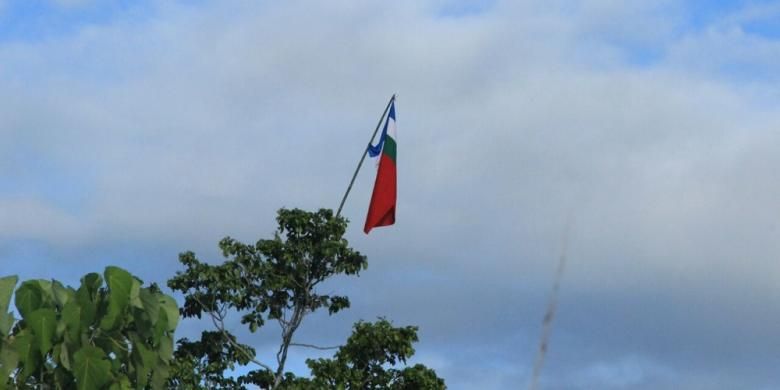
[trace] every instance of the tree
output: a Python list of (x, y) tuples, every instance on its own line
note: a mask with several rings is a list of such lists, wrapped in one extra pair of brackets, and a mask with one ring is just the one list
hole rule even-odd
[[(366, 257), (350, 247), (344, 236), (348, 222), (327, 209), (311, 212), (295, 209), (280, 209), (277, 217), (278, 227), (272, 239), (261, 239), (253, 245), (241, 243), (229, 237), (222, 240), (219, 245), (226, 260), (222, 264), (213, 265), (202, 262), (191, 252), (182, 253), (179, 259), (186, 269), (168, 281), (169, 287), (184, 294), (184, 304), (181, 312), (184, 317), (209, 316), (215, 329), (202, 333), (199, 341), (179, 340), (170, 386), (180, 388), (239, 388), (251, 384), (270, 389), (320, 388), (321, 383), (338, 383), (345, 388), (407, 388), (436, 389), (443, 388), (443, 382), (430, 370), (422, 366), (398, 370), (386, 367), (406, 360), (414, 352), (410, 345), (417, 340), (416, 327), (394, 328), (386, 321), (356, 324), (353, 335), (332, 360), (308, 361), (313, 378), (298, 378), (284, 370), (289, 348), (295, 346), (318, 347), (294, 342), (294, 335), (306, 316), (317, 310), (326, 309), (331, 315), (350, 306), (349, 298), (342, 296), (321, 294), (316, 287), (335, 275), (357, 275), (368, 266)], [(259, 361), (251, 347), (240, 343), (225, 327), (226, 317), (233, 312), (241, 314), (241, 323), (254, 333), (268, 321), (276, 321), (281, 327), (280, 343), (274, 363)], [(236, 379), (224, 376), (226, 370), (251, 363), (258, 368)], [(419, 383), (432, 386), (413, 387)], [(370, 348), (362, 352), (358, 351), (362, 347)]]
[(78, 289), (67, 287), (55, 280), (31, 280), (23, 282), (15, 292), (15, 306), (22, 319), (16, 320), (8, 308), (18, 279), (15, 275), (0, 279), (0, 388), (75, 389), (117, 389), (146, 388), (161, 389), (165, 387), (173, 351), (173, 334), (179, 319), (178, 308), (173, 298), (160, 292), (155, 284), (142, 288), (142, 281), (121, 268), (106, 267), (103, 278), (95, 272), (84, 276)]
[(326, 388), (351, 389), (391, 389), (396, 390), (445, 389), (444, 381), (436, 376), (434, 371), (420, 364), (400, 369), (391, 368), (399, 362), (404, 362), (414, 354), (413, 343), (418, 341), (416, 327), (412, 326), (397, 328), (384, 318), (372, 323), (360, 321), (354, 325), (352, 334), (345, 345), (341, 347), (332, 359), (306, 360), (311, 372), (312, 379), (293, 383), (291, 387), (318, 389)]
[[(278, 212), (277, 222), (279, 226), (272, 239), (262, 239), (252, 246), (227, 237), (219, 244), (226, 261), (218, 265), (210, 265), (199, 261), (191, 251), (180, 254), (180, 262), (187, 268), (168, 281), (169, 288), (183, 292), (185, 299), (182, 313), (184, 317), (208, 315), (227, 346), (216, 347), (208, 341), (215, 335), (205, 332), (198, 343), (183, 339), (178, 345), (206, 357), (199, 365), (207, 372), (218, 372), (220, 362), (230, 356), (240, 363), (250, 361), (261, 367), (264, 372), (251, 374), (254, 379), (272, 377), (272, 388), (277, 387), (283, 378), (288, 349), (295, 345), (293, 337), (306, 315), (325, 307), (331, 315), (350, 305), (347, 297), (318, 294), (315, 287), (336, 274), (352, 275), (367, 267), (366, 257), (348, 246), (347, 240), (343, 238), (347, 224), (343, 218), (335, 218), (329, 209), (312, 213), (297, 209), (289, 210), (283, 209)], [(254, 359), (254, 352), (249, 348), (236, 342), (234, 337), (225, 330), (224, 321), (230, 309), (242, 313), (241, 323), (246, 324), (251, 332), (255, 332), (269, 320), (277, 321), (282, 330), (275, 368)], [(220, 351), (219, 356), (204, 354), (205, 350)]]
[[(180, 254), (180, 260), (187, 268), (169, 280), (169, 287), (184, 293), (184, 306), (179, 310), (173, 298), (162, 293), (154, 283), (145, 288), (142, 281), (121, 268), (108, 266), (102, 276), (93, 272), (84, 276), (78, 289), (67, 287), (55, 280), (28, 280), (16, 288), (18, 280), (15, 276), (0, 278), (0, 388), (75, 389), (242, 389), (251, 384), (268, 389), (444, 389), (444, 382), (430, 369), (422, 365), (395, 368), (414, 354), (412, 345), (417, 339), (417, 327), (394, 327), (385, 319), (354, 324), (352, 335), (331, 359), (308, 359), (311, 377), (298, 377), (284, 370), (288, 349), (293, 346), (318, 347), (294, 342), (294, 334), (308, 314), (323, 308), (332, 314), (350, 306), (348, 297), (319, 294), (316, 287), (336, 274), (355, 275), (367, 267), (366, 257), (351, 248), (343, 237), (348, 222), (327, 210), (313, 212), (281, 209), (277, 219), (279, 226), (273, 238), (249, 246), (227, 237), (219, 243), (226, 261), (218, 265), (202, 264), (191, 251)], [(240, 343), (225, 327), (226, 315), (239, 311), (242, 322), (254, 333), (268, 321), (276, 321), (281, 327), (282, 333), (274, 367), (257, 359), (253, 348)], [(201, 332), (200, 340), (179, 339), (174, 353), (173, 336), (181, 313), (186, 317), (208, 315), (215, 328)], [(252, 363), (259, 368), (237, 378), (226, 375), (227, 371)], [(21, 317), (18, 321), (8, 307), (14, 294), (16, 311)]]

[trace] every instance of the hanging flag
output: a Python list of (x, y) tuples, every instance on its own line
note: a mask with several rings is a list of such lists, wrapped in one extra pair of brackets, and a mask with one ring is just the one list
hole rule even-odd
[(379, 140), (376, 145), (369, 145), (368, 152), (371, 157), (380, 156), (377, 174), (364, 228), (366, 235), (375, 227), (392, 225), (395, 221), (396, 197), (396, 118), (393, 100), (390, 106), (386, 122)]

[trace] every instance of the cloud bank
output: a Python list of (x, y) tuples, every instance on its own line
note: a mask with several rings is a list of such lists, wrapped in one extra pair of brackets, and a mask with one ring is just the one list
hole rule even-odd
[[(371, 267), (359, 279), (333, 285), (353, 297), (353, 309), (338, 318), (315, 317), (300, 337), (325, 344), (343, 339), (353, 320), (381, 316), (422, 327), (418, 360), (436, 368), (453, 389), (518, 387), (527, 384), (565, 218), (574, 217), (570, 258), (542, 385), (547, 389), (773, 388), (777, 383), (780, 266), (778, 153), (776, 68), (780, 44), (766, 20), (778, 20), (777, 6), (756, 3), (704, 10), (695, 2), (485, 2), (473, 7), (446, 1), (284, 3), (236, 1), (208, 4), (158, 3), (80, 23), (64, 32), (0, 41), (0, 252), (6, 273), (52, 278), (58, 269), (74, 277), (112, 263), (128, 267), (149, 280), (162, 280), (177, 269), (175, 253), (190, 248), (216, 261), (215, 242), (227, 234), (249, 241), (271, 233), (277, 207), (335, 207), (385, 101), (398, 92), (399, 160), (398, 225), (364, 237), (358, 228), (350, 232), (351, 243), (369, 256)], [(372, 165), (367, 164), (343, 213), (360, 226), (371, 190)], [(256, 340), (261, 350), (275, 335)]]

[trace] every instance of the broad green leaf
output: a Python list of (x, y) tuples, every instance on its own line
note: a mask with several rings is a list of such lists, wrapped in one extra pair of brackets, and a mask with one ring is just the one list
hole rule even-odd
[(59, 339), (63, 338), (64, 335), (66, 330), (66, 323), (61, 320), (56, 322), (55, 339)]
[(41, 362), (40, 354), (38, 352), (39, 349), (35, 342), (34, 336), (26, 330), (23, 330), (13, 338), (12, 346), (18, 353), (19, 360), (23, 366), (23, 368), (17, 379), (22, 382), (34, 372), (35, 372)]
[(99, 389), (111, 380), (110, 371), (112, 366), (101, 349), (91, 346), (85, 346), (74, 354), (73, 370), (76, 381), (76, 388), (79, 390), (92, 390)]
[(108, 266), (105, 271), (105, 278), (109, 289), (108, 302), (108, 309), (106, 314), (101, 321), (100, 327), (105, 330), (111, 330), (115, 328), (122, 313), (129, 303), (130, 299), (130, 295), (134, 279), (130, 273), (118, 267)]
[(69, 301), (75, 299), (75, 292), (72, 288), (63, 286), (59, 281), (52, 281), (52, 291), (54, 298), (55, 303), (61, 308)]
[(89, 327), (95, 320), (97, 309), (97, 304), (90, 295), (89, 290), (84, 284), (76, 291), (76, 298), (77, 306), (79, 309), (80, 321), (83, 327)]
[(168, 326), (167, 331), (174, 331), (178, 323), (179, 317), (179, 312), (178, 307), (175, 301), (172, 297), (166, 295), (160, 294), (160, 299), (159, 301), (162, 309), (166, 311)]
[(32, 281), (26, 281), (17, 289), (15, 299), (16, 306), (22, 317), (26, 319), (29, 314), (41, 307), (43, 300), (43, 293), (39, 284)]
[(48, 306), (54, 303), (54, 296), (52, 286), (52, 282), (48, 280), (37, 279), (30, 281), (36, 284), (40, 287), (42, 293), (43, 303)]
[(0, 339), (8, 335), (13, 326), (15, 319), (11, 313), (3, 311), (0, 311)]
[(140, 295), (141, 287), (141, 282), (136, 278), (132, 278), (132, 284), (130, 294), (130, 304), (138, 308), (143, 309), (143, 305), (141, 301)]
[(160, 300), (159, 302), (158, 294), (152, 292), (147, 288), (145, 288), (140, 291), (140, 298), (142, 302), (143, 308), (146, 313), (153, 324), (156, 324), (159, 314)]
[(132, 385), (130, 381), (126, 375), (122, 374), (110, 385), (109, 390), (129, 390), (133, 389)]
[(66, 341), (73, 343), (78, 342), (80, 339), (79, 335), (81, 331), (81, 306), (75, 301), (71, 301), (66, 303), (61, 312), (61, 321), (65, 326), (65, 335)]
[(14, 320), (13, 314), (8, 312), (11, 297), (15, 286), (18, 280), (17, 276), (10, 276), (6, 277), (0, 278), (0, 339), (8, 335), (13, 326)]
[(162, 362), (158, 362), (154, 370), (152, 377), (151, 384), (151, 388), (154, 390), (161, 390), (165, 388), (166, 381), (169, 375), (169, 368), (167, 364), (163, 364)]
[(90, 273), (82, 277), (81, 281), (82, 285), (90, 295), (93, 299), (95, 297), (99, 289), (102, 285), (103, 281), (100, 275), (96, 273)]
[(70, 352), (67, 343), (63, 343), (58, 345), (62, 346), (61, 347), (59, 353), (59, 360), (63, 367), (69, 370), (71, 370), (71, 365)]
[[(113, 357), (110, 359), (112, 371), (115, 372), (120, 372), (121, 370), (122, 365), (122, 361)], [(125, 363), (128, 360), (124, 360)]]
[(17, 367), (19, 359), (19, 355), (14, 349), (7, 345), (3, 345), (3, 348), (0, 349), (0, 389), (5, 389), (7, 381), (1, 379), (7, 379), (10, 375)]
[(149, 375), (152, 371), (157, 356), (151, 351), (139, 340), (134, 340), (133, 345), (133, 361), (136, 371), (136, 381), (138, 387), (141, 388), (145, 387), (148, 382)]
[(172, 336), (162, 336), (160, 340), (158, 351), (159, 351), (159, 356), (161, 360), (167, 363), (171, 360), (173, 353), (173, 340)]
[(53, 309), (46, 308), (42, 308), (31, 313), (25, 321), (32, 331), (36, 343), (39, 348), (40, 353), (43, 359), (52, 347), (52, 339), (56, 329), (56, 314)]
[(9, 306), (11, 297), (15, 286), (18, 281), (18, 276), (8, 276), (6, 277), (0, 278), (0, 312), (4, 313), (8, 311)]
[(161, 307), (158, 314), (158, 320), (154, 326), (153, 338), (155, 343), (160, 341), (159, 340), (167, 333), (168, 327), (167, 312)]
[(135, 308), (132, 310), (133, 324), (135, 330), (141, 338), (148, 338), (154, 336), (154, 327), (151, 323), (147, 315), (144, 310)]

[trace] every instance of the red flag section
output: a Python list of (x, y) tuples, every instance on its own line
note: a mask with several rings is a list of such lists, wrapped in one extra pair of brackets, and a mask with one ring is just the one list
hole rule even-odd
[(381, 150), (378, 170), (366, 220), (364, 230), (367, 235), (374, 227), (393, 225), (395, 222), (396, 200), (397, 191), (396, 164), (396, 121), (394, 101), (391, 101), (386, 123), (377, 146), (370, 145), (368, 151), (370, 155), (375, 156)]
[(367, 235), (374, 227), (387, 226), (395, 223), (396, 198), (397, 193), (396, 184), (396, 165), (394, 160), (384, 153), (380, 157), (379, 167), (364, 228), (364, 231)]

